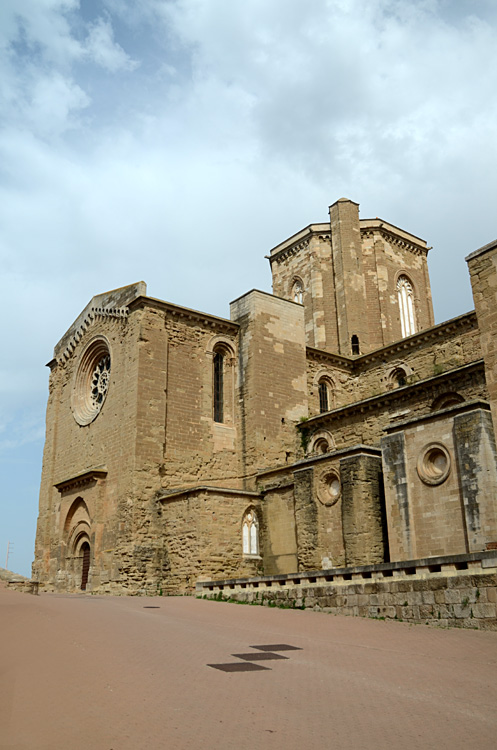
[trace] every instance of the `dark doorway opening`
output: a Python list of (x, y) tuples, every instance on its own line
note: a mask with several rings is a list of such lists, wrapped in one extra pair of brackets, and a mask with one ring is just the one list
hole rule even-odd
[(90, 564), (90, 547), (88, 543), (84, 542), (81, 547), (81, 551), (83, 556), (82, 573), (81, 586), (81, 590), (86, 590), (88, 579), (89, 570)]

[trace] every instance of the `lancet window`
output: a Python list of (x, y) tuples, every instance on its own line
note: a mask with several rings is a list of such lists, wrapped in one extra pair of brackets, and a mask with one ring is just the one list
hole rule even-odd
[(304, 290), (303, 283), (300, 279), (296, 279), (293, 284), (292, 293), (293, 301), (298, 303), (303, 304), (303, 298)]
[(256, 513), (252, 510), (247, 511), (243, 519), (242, 530), (243, 554), (250, 555), (259, 555), (259, 525)]
[(401, 275), (397, 282), (397, 290), (401, 327), (401, 333), (402, 337), (410, 336), (417, 332), (416, 324), (414, 298), (414, 292), (412, 284), (407, 276)]

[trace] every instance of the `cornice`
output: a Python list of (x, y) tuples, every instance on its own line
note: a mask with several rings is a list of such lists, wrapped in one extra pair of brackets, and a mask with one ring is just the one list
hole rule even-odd
[[(357, 444), (353, 446), (330, 451), (324, 454), (314, 455), (299, 460), (291, 464), (285, 464), (269, 469), (259, 471), (256, 476), (258, 480), (275, 474), (286, 473), (292, 474), (308, 467), (328, 461), (332, 459), (354, 456), (359, 454), (377, 456), (381, 456), (381, 449), (363, 444)], [(285, 485), (276, 484), (274, 485), (265, 485), (261, 492), (263, 494), (276, 489), (280, 489), (287, 486), (291, 486), (294, 482), (289, 482)], [(310, 420), (298, 425), (305, 428)]]
[(260, 493), (252, 491), (242, 490), (204, 485), (199, 485), (186, 488), (180, 488), (166, 492), (156, 498), (161, 502), (168, 502), (176, 500), (188, 495), (200, 493), (207, 494), (220, 494), (253, 498), (261, 498)]
[(422, 345), (428, 343), (459, 330), (470, 329), (476, 329), (478, 325), (475, 310), (423, 330), (409, 337), (399, 340), (373, 351), (353, 358), (313, 347), (306, 347), (307, 358), (344, 368), (355, 375), (365, 370), (369, 365), (373, 365), (379, 360), (383, 363), (392, 358), (397, 358), (401, 355)]
[(497, 250), (497, 239), (490, 242), (469, 254), (465, 259), (467, 263), (468, 262), (480, 256), (493, 251)]
[(414, 335), (401, 339), (386, 346), (352, 359), (355, 371), (360, 371), (364, 365), (369, 365), (379, 359), (382, 360), (416, 348), (421, 344), (427, 343), (458, 330), (467, 329), (473, 329), (478, 327), (476, 315), (475, 311), (471, 311), (462, 315), (431, 327), (422, 330)]
[(361, 238), (368, 238), (378, 234), (390, 244), (398, 247), (419, 256), (427, 256), (428, 252), (433, 248), (422, 244), (418, 243), (399, 234), (389, 228), (379, 225), (381, 226), (361, 227)]
[(54, 484), (54, 486), (61, 494), (75, 488), (79, 488), (106, 478), (108, 471), (105, 467), (100, 467), (98, 468), (92, 469), (58, 483)]
[(356, 360), (339, 354), (332, 353), (312, 347), (306, 346), (306, 358), (343, 368), (349, 371), (353, 370)]
[(330, 419), (345, 417), (358, 412), (363, 413), (377, 409), (397, 400), (404, 401), (409, 394), (417, 392), (440, 382), (457, 383), (461, 377), (479, 371), (484, 372), (484, 359), (476, 361), (418, 381), (412, 384), (404, 386), (355, 402), (334, 409), (310, 418), (296, 426), (301, 429), (329, 424)]
[(283, 249), (273, 255), (265, 256), (269, 260), (271, 264), (275, 261), (279, 264), (288, 258), (291, 257), (301, 251), (306, 249), (309, 245), (311, 237), (308, 237), (303, 240), (295, 243), (286, 248)]
[(320, 239), (329, 241), (331, 238), (331, 231), (328, 224), (314, 224), (307, 227), (295, 235), (295, 240), (291, 237), (287, 240), (271, 249), (270, 254), (265, 257), (269, 260), (271, 264), (275, 261), (279, 264), (288, 258), (308, 247), (310, 242), (313, 237), (317, 237)]
[(451, 406), (444, 409), (438, 410), (409, 419), (393, 423), (384, 428), (384, 432), (388, 434), (401, 430), (408, 426), (437, 420), (442, 416), (453, 414), (457, 415), (478, 410), (490, 412), (490, 405), (488, 401), (481, 399), (472, 399)]
[(98, 321), (110, 318), (124, 320), (128, 317), (129, 307), (123, 307), (117, 308), (91, 307), (88, 311), (79, 325), (69, 338), (64, 349), (52, 360), (47, 364), (52, 370), (55, 364), (62, 364), (68, 360), (72, 355), (74, 351), (88, 329)]
[(239, 324), (223, 318), (180, 306), (154, 298), (143, 296), (139, 296), (129, 306), (129, 311), (133, 312), (138, 309), (142, 309), (146, 307), (157, 309), (166, 312), (173, 317), (197, 322), (201, 322), (204, 326), (214, 328), (218, 330), (230, 332), (236, 334), (239, 329)]

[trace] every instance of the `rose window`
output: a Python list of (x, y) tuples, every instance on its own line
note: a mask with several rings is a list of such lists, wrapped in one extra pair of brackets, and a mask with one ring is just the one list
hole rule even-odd
[(109, 384), (110, 364), (110, 356), (106, 355), (100, 359), (94, 370), (91, 383), (91, 399), (96, 409), (100, 407), (106, 396)]
[(111, 356), (107, 341), (103, 338), (97, 338), (84, 350), (80, 358), (75, 378), (72, 395), (72, 408), (75, 419), (82, 426), (89, 424), (97, 417), (105, 401), (110, 386)]

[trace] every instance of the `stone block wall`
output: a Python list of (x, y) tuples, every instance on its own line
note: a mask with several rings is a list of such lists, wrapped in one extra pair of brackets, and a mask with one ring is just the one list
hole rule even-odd
[(307, 450), (312, 452), (316, 441), (324, 431), (330, 434), (334, 448), (342, 449), (360, 443), (379, 447), (384, 431), (392, 423), (430, 414), (439, 402), (444, 405), (443, 399), (456, 397), (466, 402), (486, 399), (487, 393), (483, 362), (465, 366), (403, 387), (399, 387), (364, 400), (337, 408), (328, 413), (312, 417), (299, 427), (307, 434)]
[[(81, 496), (87, 504), (92, 524), (91, 532), (99, 546), (93, 550), (94, 568), (110, 571), (114, 567), (117, 541), (124, 529), (131, 531), (129, 512), (133, 494), (134, 447), (136, 438), (137, 360), (135, 354), (140, 325), (138, 316), (127, 318), (97, 313), (86, 328), (79, 331), (67, 357), (61, 355), (51, 363), (46, 439), (40, 493), (40, 506), (32, 576), (43, 583), (51, 580), (52, 586), (60, 574), (63, 578), (72, 550), (67, 548), (67, 531), (65, 525), (72, 501)], [(74, 417), (72, 403), (79, 364), (79, 354), (95, 340), (100, 338), (107, 340), (111, 357), (111, 366), (109, 390), (100, 412), (95, 420), (85, 425), (78, 424)], [(74, 479), (89, 470), (105, 468), (106, 476), (113, 479), (97, 490), (90, 485), (75, 486), (72, 494), (61, 494), (55, 485)]]
[(496, 537), (496, 507), (497, 458), (489, 413), (476, 405), (467, 404), (404, 423), (390, 426), (387, 436), (382, 439), (382, 453), (390, 552), (392, 561), (485, 550), (488, 543)]
[(468, 264), (480, 334), (480, 342), (485, 362), (485, 372), (494, 426), (497, 425), (497, 240), (474, 252), (466, 258)]
[(312, 225), (281, 246), (275, 254), (270, 256), (273, 284), (273, 294), (281, 298), (294, 301), (295, 282), (302, 282), (306, 344), (312, 346), (329, 351), (339, 351), (335, 292), (333, 284), (334, 277), (332, 261), (330, 228), (329, 224)]
[(462, 555), (452, 558), (433, 558), (429, 560), (412, 560), (405, 564), (398, 563), (361, 567), (313, 571), (309, 573), (248, 579), (216, 580), (198, 583), (196, 587), (197, 597), (251, 604), (296, 609), (306, 609), (335, 615), (358, 616), (448, 627), (458, 627), (486, 630), (497, 630), (497, 560), (484, 553), (481, 560), (475, 555)]
[(238, 391), (241, 408), (240, 423), (242, 472), (246, 480), (246, 488), (253, 488), (257, 471), (272, 465), (294, 461), (298, 438), (295, 428), (299, 421), (307, 416), (307, 404), (305, 342), (302, 306), (255, 290), (231, 303), (231, 317), (240, 327), (238, 357)]
[(156, 586), (164, 593), (189, 593), (194, 589), (196, 581), (233, 575), (253, 576), (262, 573), (262, 559), (260, 555), (248, 556), (243, 554), (242, 539), (242, 520), (247, 510), (253, 508), (260, 520), (260, 547), (264, 548), (265, 528), (260, 507), (260, 497), (255, 493), (201, 487), (196, 489), (166, 495), (161, 498), (162, 514), (162, 533), (167, 554), (162, 575)]
[(342, 498), (342, 523), (346, 565), (362, 565), (385, 562), (388, 551), (388, 544), (385, 534), (386, 530), (384, 501), (382, 495), (383, 480), (380, 456), (358, 453), (340, 459), (340, 474)]
[[(319, 404), (318, 383), (320, 378), (327, 376), (333, 384), (333, 398), (330, 408), (337, 408), (397, 389), (396, 373), (401, 370), (405, 373), (406, 383), (411, 384), (437, 376), (480, 360), (482, 356), (475, 313), (469, 313), (449, 323), (445, 323), (368, 356), (363, 356), (356, 360), (334, 357), (326, 353), (312, 349), (307, 349), (307, 375), (309, 398), (309, 414), (313, 416), (319, 414)], [(486, 391), (484, 387), (478, 394), (473, 391), (469, 397), (485, 397)], [(446, 383), (439, 392), (449, 391), (448, 381), (441, 381)]]
[(421, 331), (434, 325), (434, 319), (427, 265), (428, 248), (425, 241), (379, 219), (367, 220), (360, 220), (363, 266), (368, 304), (369, 338), (369, 351), (386, 346), (402, 338), (399, 307), (396, 285), (400, 275), (407, 275), (413, 287), (416, 324), (416, 330)]
[(289, 573), (298, 569), (297, 546), (297, 531), (295, 517), (294, 482), (290, 477), (284, 477), (281, 484), (264, 490), (262, 507), (265, 529), (263, 550), (264, 570), (265, 574)]
[(279, 574), (347, 564), (356, 565), (384, 561), (388, 557), (384, 503), (382, 492), (381, 462), (379, 451), (362, 446), (357, 446), (350, 450), (345, 450), (309, 459), (290, 466), (258, 474), (258, 484), (263, 500), (263, 511), (265, 522), (266, 546), (264, 552), (264, 574)]
[(359, 220), (359, 206), (355, 202), (342, 198), (329, 207), (330, 224), (313, 224), (274, 248), (269, 256), (273, 278), (273, 294), (288, 299), (294, 299), (295, 281), (302, 283), (307, 345), (346, 356), (354, 355), (351, 344), (352, 336), (357, 336), (361, 355), (402, 338), (396, 283), (400, 274), (407, 274), (414, 288), (417, 331), (433, 326), (434, 322), (426, 258), (428, 250), (426, 242), (381, 220)]

